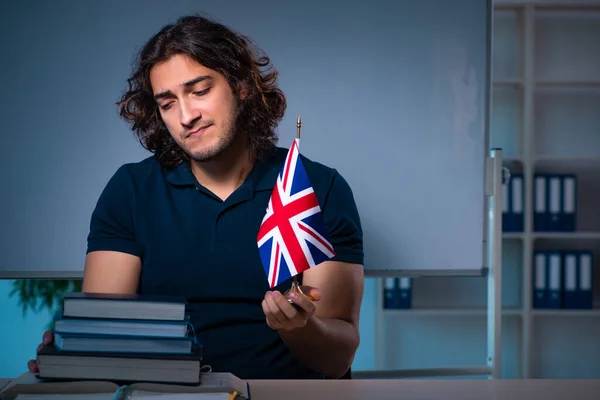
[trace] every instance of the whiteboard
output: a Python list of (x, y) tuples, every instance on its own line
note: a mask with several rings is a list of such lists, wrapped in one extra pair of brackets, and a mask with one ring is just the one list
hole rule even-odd
[(287, 113), (279, 127), (280, 146), (289, 147), (296, 132), (296, 116), (303, 117), (301, 153), (338, 170), (352, 186), (364, 229), (365, 263), (366, 274), (481, 274), (485, 264), (485, 220), (484, 163), (489, 147), (489, 106), (491, 2), (479, 0), (359, 1), (330, 2), (311, 0), (288, 2), (273, 0), (237, 1), (160, 0), (38, 1), (0, 2), (0, 42), (3, 97), (0, 112), (1, 243), (0, 278), (82, 277), (90, 215), (103, 188), (120, 165), (148, 157), (117, 113), (115, 104), (125, 87), (135, 53), (151, 35), (183, 14), (197, 13), (214, 18), (251, 38), (265, 50), (280, 73), (280, 85), (288, 99)]

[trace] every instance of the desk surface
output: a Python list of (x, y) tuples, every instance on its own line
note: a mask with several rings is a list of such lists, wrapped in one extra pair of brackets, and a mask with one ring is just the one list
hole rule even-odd
[[(550, 400), (559, 400), (600, 399), (600, 379), (578, 380), (415, 380), (368, 380), (357, 379), (353, 380), (318, 380), (314, 381), (292, 380), (249, 380), (252, 400), (328, 400), (332, 399), (355, 400), (385, 400), (389, 399), (400, 400), (406, 399), (415, 400), (444, 400), (449, 399), (472, 400), (478, 399), (491, 400), (529, 400), (533, 399)], [(0, 390), (9, 380), (0, 378)]]
[(249, 381), (252, 400), (273, 400), (277, 399), (298, 400), (342, 399), (347, 400), (385, 400), (389, 399), (434, 400), (458, 399), (463, 400), (479, 399), (490, 400), (528, 400), (535, 399), (552, 400), (575, 399), (600, 399), (600, 380), (362, 380), (293, 381)]

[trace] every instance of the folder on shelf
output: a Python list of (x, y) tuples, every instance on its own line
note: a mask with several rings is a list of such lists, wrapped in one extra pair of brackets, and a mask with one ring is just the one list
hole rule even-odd
[(384, 297), (384, 309), (394, 309), (398, 308), (399, 300), (399, 292), (397, 288), (397, 278), (384, 278), (384, 289), (383, 293)]
[(522, 232), (524, 229), (524, 215), (523, 204), (524, 200), (523, 195), (523, 174), (514, 174), (511, 177), (507, 185), (503, 185), (503, 232)]
[(563, 254), (564, 276), (564, 290), (563, 294), (564, 304), (564, 308), (570, 309), (579, 308), (580, 294), (578, 282), (579, 258), (577, 252), (568, 251)]
[(412, 300), (412, 295), (411, 278), (385, 278), (384, 283), (384, 309), (404, 309), (411, 308)]
[(581, 251), (579, 254), (578, 282), (579, 304), (579, 308), (589, 309), (593, 308), (593, 290), (594, 292), (593, 284), (594, 280), (593, 261), (593, 255), (591, 251)]
[(560, 252), (550, 251), (536, 251), (534, 257), (534, 261), (533, 282), (534, 286), (533, 295), (533, 307), (543, 309), (556, 309), (562, 307), (562, 257)]
[(534, 178), (535, 185), (534, 194), (534, 200), (535, 204), (534, 211), (534, 231), (545, 231), (549, 230), (547, 203), (547, 176), (538, 174)]
[(569, 251), (564, 253), (564, 307), (570, 309), (589, 309), (593, 307), (593, 257), (591, 251)]
[(562, 180), (561, 176), (556, 175), (548, 176), (548, 182), (547, 186), (549, 202), (548, 205), (548, 217), (547, 224), (548, 222), (547, 230), (552, 231), (562, 231), (562, 197)]
[(399, 308), (406, 309), (411, 309), (412, 300), (412, 290), (411, 279), (405, 277), (399, 279)]
[(562, 203), (563, 207), (562, 208), (560, 227), (562, 231), (576, 231), (576, 199), (577, 201), (576, 191), (577, 183), (575, 175), (567, 174), (562, 176), (562, 192), (563, 196)]
[(533, 278), (533, 308), (547, 308), (548, 300), (548, 289), (546, 283), (546, 275), (547, 256), (545, 252), (541, 251), (536, 251), (534, 255), (533, 270), (532, 276)]
[(560, 252), (550, 252), (547, 259), (548, 285), (548, 308), (559, 309), (557, 308), (562, 308), (562, 257)]
[(554, 231), (552, 232), (575, 231), (576, 227), (576, 179), (575, 175), (569, 174), (537, 174), (533, 177), (535, 181), (534, 194), (535, 205), (534, 210), (534, 231), (545, 232)]

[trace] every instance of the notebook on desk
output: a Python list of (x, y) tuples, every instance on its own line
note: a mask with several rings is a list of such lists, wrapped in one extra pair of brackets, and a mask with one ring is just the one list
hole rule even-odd
[[(38, 395), (35, 399), (52, 400), (59, 397), (65, 400), (77, 399), (96, 400), (113, 399), (115, 394), (122, 386), (110, 381), (45, 381), (38, 378), (33, 374), (27, 372), (11, 382), (0, 394), (0, 400), (14, 400), (20, 395)], [(247, 382), (230, 373), (220, 372), (208, 372), (202, 374), (200, 385), (182, 385), (151, 383), (135, 383), (128, 386), (133, 394), (133, 399), (145, 399), (168, 400), (167, 394), (186, 394), (217, 393), (227, 394), (229, 398), (237, 400), (251, 400), (250, 388)], [(169, 396), (176, 400), (188, 400), (177, 396)], [(32, 400), (32, 396), (28, 397), (19, 396), (19, 399)], [(39, 395), (61, 395), (52, 397), (53, 396), (40, 397)], [(93, 395), (88, 398), (83, 395)], [(198, 400), (203, 398), (197, 396)]]

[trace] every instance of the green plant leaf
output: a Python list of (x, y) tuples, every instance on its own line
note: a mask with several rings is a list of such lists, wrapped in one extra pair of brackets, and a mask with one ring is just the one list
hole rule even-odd
[(10, 299), (16, 295), (18, 304), (21, 308), (23, 317), (26, 317), (27, 312), (39, 313), (44, 310), (49, 310), (53, 316), (61, 305), (64, 293), (72, 291), (76, 292), (80, 292), (82, 287), (82, 280), (31, 280), (26, 279), (22, 280), (16, 280), (12, 282), (12, 288), (9, 294)]

